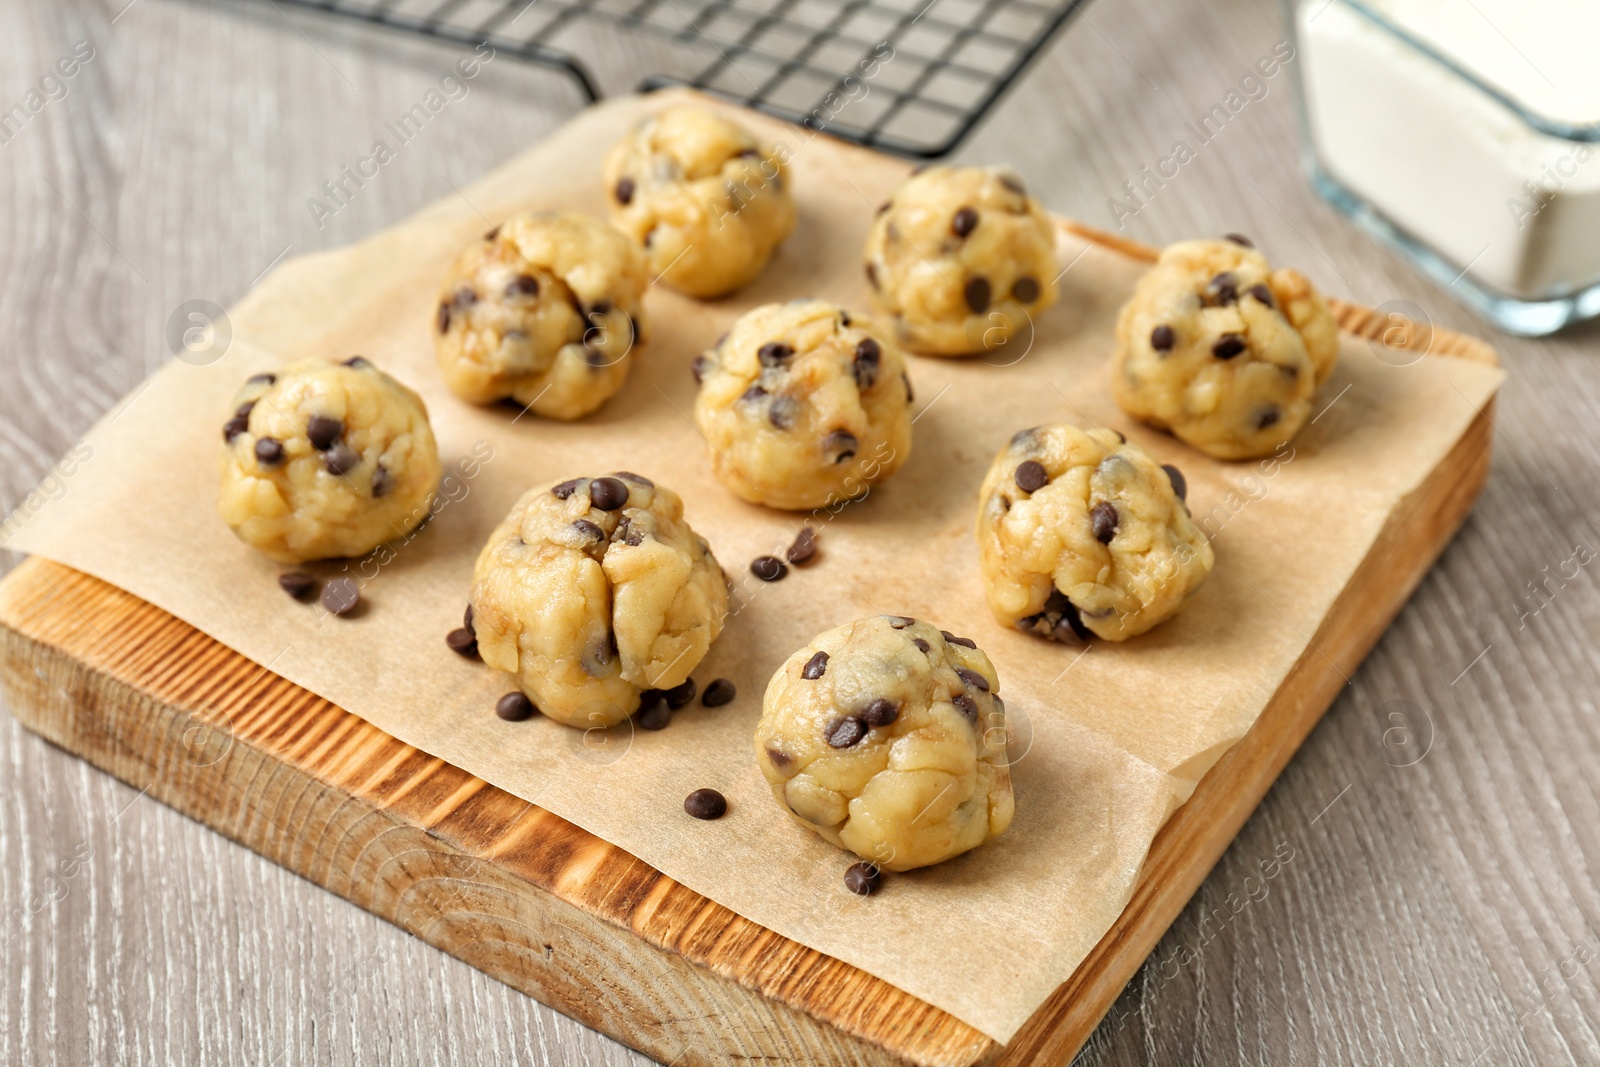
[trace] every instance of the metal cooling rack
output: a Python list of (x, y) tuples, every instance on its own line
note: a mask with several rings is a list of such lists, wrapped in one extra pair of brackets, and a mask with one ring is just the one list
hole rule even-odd
[(296, 5), (467, 45), (488, 41), (496, 50), (565, 72), (593, 102), (602, 96), (588, 68), (560, 43), (586, 23), (668, 38), (683, 47), (673, 50), (684, 70), (651, 75), (639, 86), (644, 90), (683, 84), (850, 141), (913, 157), (936, 158), (954, 149), (1053, 36), (1087, 0), (588, 0), (286, 0)]

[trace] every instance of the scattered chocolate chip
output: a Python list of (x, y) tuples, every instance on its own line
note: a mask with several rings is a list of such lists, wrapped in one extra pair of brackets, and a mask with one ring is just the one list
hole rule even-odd
[(870, 896), (880, 888), (882, 878), (879, 867), (864, 860), (851, 865), (844, 874), (844, 884), (849, 891), (857, 895)]
[(621, 508), (627, 504), (630, 492), (626, 484), (619, 479), (612, 477), (603, 477), (589, 481), (589, 498), (592, 506), (603, 511), (613, 511)]
[(1207, 285), (1201, 295), (1202, 304), (1208, 307), (1227, 306), (1238, 302), (1237, 278), (1232, 272), (1224, 271), (1213, 277)]
[(757, 557), (750, 565), (750, 571), (762, 580), (770, 582), (779, 580), (786, 576), (788, 568), (782, 561), (773, 556), (768, 555)]
[(1012, 297), (1020, 303), (1027, 304), (1034, 302), (1040, 296), (1040, 287), (1037, 279), (1029, 276), (1020, 277), (1012, 286)]
[(612, 472), (617, 477), (646, 489), (655, 489), (655, 483), (651, 480), (641, 475), (625, 470)]
[(280, 574), (278, 578), (278, 583), (283, 590), (294, 599), (303, 599), (317, 584), (315, 577), (307, 572), (294, 571)]
[(852, 319), (848, 312), (840, 310), (840, 328), (847, 328), (852, 324)]
[(697, 693), (696, 683), (691, 677), (679, 685), (667, 690), (663, 694), (669, 708), (676, 710), (685, 706), (691, 702)]
[(261, 437), (256, 440), (254, 447), (254, 453), (258, 463), (267, 466), (273, 466), (282, 461), (284, 454), (284, 448), (281, 442), (274, 438), (268, 437)]
[(754, 403), (763, 400), (768, 394), (767, 390), (762, 386), (758, 384), (753, 384), (740, 397), (741, 401)]
[(898, 718), (899, 710), (898, 705), (886, 698), (879, 697), (873, 700), (860, 712), (861, 721), (869, 728), (885, 727), (891, 724)]
[(916, 620), (910, 617), (890, 615), (885, 617), (893, 629), (905, 629), (915, 624)]
[(507, 284), (504, 295), (508, 298), (533, 297), (539, 294), (540, 286), (536, 276), (524, 273), (518, 275)]
[(1252, 296), (1268, 308), (1275, 308), (1275, 301), (1271, 289), (1264, 283), (1257, 283), (1247, 290), (1248, 294)]
[(1018, 177), (1009, 173), (1004, 173), (999, 176), (999, 180), (1002, 185), (1008, 189), (1019, 195), (1027, 195), (1026, 188)]
[(809, 526), (805, 526), (799, 531), (790, 547), (786, 550), (785, 557), (788, 562), (796, 565), (805, 563), (814, 557), (817, 550), (817, 535), (815, 530)]
[(774, 745), (767, 745), (764, 751), (771, 763), (779, 769), (784, 769), (794, 763), (794, 758), (780, 748)]
[(635, 183), (630, 177), (622, 177), (617, 182), (614, 191), (615, 198), (622, 206), (630, 204), (635, 192)]
[(231, 443), (234, 438), (248, 430), (248, 416), (236, 414), (226, 421), (223, 426), (223, 434), (225, 442)]
[(1074, 604), (1063, 596), (1060, 621), (1056, 625), (1053, 637), (1058, 641), (1069, 643), (1074, 640), (1088, 642), (1094, 634), (1084, 625), (1080, 612)]
[(1256, 430), (1263, 430), (1277, 423), (1281, 417), (1281, 411), (1276, 407), (1270, 407), (1261, 412), (1256, 421)]
[(795, 352), (792, 346), (781, 342), (767, 342), (758, 349), (758, 359), (763, 366), (770, 367), (782, 366), (794, 356)]
[(375, 499), (384, 497), (393, 486), (393, 476), (387, 467), (380, 464), (374, 468), (371, 486), (372, 495)]
[(448, 331), (451, 321), (451, 309), (448, 302), (441, 302), (438, 308), (437, 315), (437, 331), (442, 334)]
[(352, 448), (341, 442), (323, 454), (324, 468), (332, 475), (338, 476), (344, 474), (358, 464), (361, 458)]
[(500, 719), (513, 722), (529, 719), (537, 713), (537, 709), (529, 697), (519, 691), (505, 693), (495, 704), (495, 712)]
[(826, 651), (817, 651), (806, 663), (802, 669), (802, 679), (807, 680), (816, 680), (823, 677), (830, 657)]
[(587, 540), (595, 542), (605, 540), (605, 533), (601, 527), (589, 520), (580, 518), (574, 521), (571, 525), (574, 530)]
[(320, 598), (322, 605), (333, 615), (344, 615), (354, 610), (360, 602), (360, 591), (357, 582), (352, 578), (341, 576), (330, 580), (323, 587)]
[(778, 395), (773, 400), (768, 410), (768, 421), (775, 429), (786, 430), (793, 428), (799, 413), (799, 403), (794, 398), (784, 395)]
[(1014, 473), (1014, 480), (1018, 487), (1031, 494), (1049, 483), (1049, 476), (1043, 464), (1036, 460), (1027, 460), (1018, 465)]
[(952, 702), (963, 715), (974, 725), (978, 722), (980, 713), (977, 703), (969, 694), (962, 692), (957, 694), (952, 698)]
[(577, 478), (564, 481), (552, 487), (551, 493), (559, 499), (566, 500), (583, 484), (584, 479)]
[(852, 747), (867, 736), (867, 729), (861, 721), (853, 717), (846, 717), (835, 721), (824, 730), (824, 738), (831, 748), (842, 749)]
[(635, 714), (635, 722), (640, 728), (653, 731), (665, 728), (671, 722), (672, 710), (667, 703), (663, 694), (657, 690), (648, 690), (641, 694), (641, 707)]
[(941, 634), (948, 643), (954, 644), (973, 649), (977, 648), (976, 643), (970, 639), (957, 636), (947, 631), (941, 630)]
[(879, 343), (871, 337), (862, 339), (857, 345), (852, 370), (858, 388), (864, 390), (870, 388), (876, 381), (880, 365), (882, 349)]
[(478, 657), (478, 648), (476, 636), (471, 629), (463, 627), (450, 631), (446, 637), (446, 644), (453, 651), (462, 656), (470, 659)]
[(498, 236), (501, 229), (501, 225), (496, 225), (489, 230), (483, 235), (483, 239), (487, 241), (494, 241)]
[(965, 667), (958, 667), (954, 670), (964, 683), (986, 693), (990, 690), (990, 685), (986, 678), (980, 673)]
[(981, 314), (989, 309), (991, 298), (991, 287), (989, 281), (982, 277), (975, 277), (968, 280), (964, 287), (963, 294), (966, 304), (973, 313)]
[(1160, 324), (1153, 329), (1150, 336), (1150, 342), (1153, 349), (1163, 352), (1170, 351), (1176, 344), (1176, 335), (1174, 330), (1170, 325)]
[(704, 820), (714, 820), (723, 816), (727, 810), (727, 802), (724, 796), (716, 790), (708, 788), (701, 788), (690, 793), (683, 802), (684, 811), (694, 818)]
[(1212, 353), (1217, 358), (1225, 360), (1236, 357), (1246, 349), (1246, 342), (1243, 336), (1237, 333), (1225, 333), (1219, 337), (1212, 347)]
[(1166, 464), (1161, 467), (1167, 474), (1173, 490), (1180, 500), (1186, 500), (1187, 488), (1186, 478), (1178, 468), (1170, 464)]
[(902, 380), (905, 388), (907, 405), (914, 401), (914, 392), (907, 372), (902, 372)]
[(1249, 238), (1243, 235), (1236, 233), (1230, 233), (1225, 235), (1225, 239), (1242, 247), (1251, 248), (1255, 247), (1253, 241)]
[(328, 451), (344, 433), (344, 425), (340, 420), (326, 416), (316, 415), (309, 420), (307, 428), (307, 436), (313, 447), (319, 451)]
[(247, 379), (246, 384), (259, 384), (263, 386), (269, 386), (275, 383), (277, 378), (274, 373), (264, 372), (253, 375)]
[(691, 371), (694, 379), (697, 384), (702, 383), (706, 372), (712, 367), (712, 361), (708, 357), (702, 355), (695, 357), (691, 365)]
[(718, 678), (708, 684), (701, 698), (703, 706), (714, 707), (725, 705), (734, 700), (736, 696), (736, 687), (730, 679), (724, 678)]
[(849, 432), (844, 430), (836, 430), (829, 433), (823, 440), (822, 447), (824, 455), (829, 458), (830, 463), (841, 463), (857, 454), (858, 444), (857, 438)]
[(1119, 523), (1119, 514), (1114, 504), (1102, 500), (1091, 508), (1089, 516), (1092, 530), (1096, 540), (1103, 544), (1111, 543), (1117, 531)]
[(951, 227), (952, 232), (959, 238), (965, 238), (973, 231), (978, 224), (979, 220), (978, 212), (970, 206), (963, 206), (953, 216)]
[(920, 637), (913, 637), (913, 643), (921, 652), (928, 653), (931, 647), (927, 641)]

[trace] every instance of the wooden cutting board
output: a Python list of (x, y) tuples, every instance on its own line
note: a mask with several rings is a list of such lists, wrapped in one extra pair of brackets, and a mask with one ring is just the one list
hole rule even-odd
[[(43, 559), (31, 558), (0, 582), (0, 677), (13, 713), (26, 727), (188, 815), (508, 984), (666, 1063), (688, 1065), (745, 1062), (951, 1065), (1061, 1063), (1071, 1058), (1179, 913), (1298, 747), (1465, 518), (1488, 476), (1493, 405), (1479, 414), (1440, 465), (1402, 502), (1251, 732), (1219, 761), (1156, 838), (1129, 906), (1080, 967), (1004, 1047), (951, 1016), (851, 966), (790, 941), (683, 887), (620, 849), (525, 801), (410, 746), (248, 660), (145, 601), (100, 580)], [(1425, 348), (1429, 357), (1498, 362), (1494, 351), (1479, 341), (1331, 301), (1344, 331), (1398, 348)], [(1136, 259), (1154, 259), (1151, 249), (1062, 220), (1063, 227)]]

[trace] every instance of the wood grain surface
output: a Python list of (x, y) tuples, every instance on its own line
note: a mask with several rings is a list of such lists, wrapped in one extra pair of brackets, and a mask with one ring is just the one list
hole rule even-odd
[[(1597, 337), (1591, 326), (1550, 342), (1495, 338), (1511, 374), (1497, 411), (1495, 470), (1476, 513), (1089, 1043), (1083, 1063), (1591, 1064), (1600, 1060), (1600, 818), (1596, 568)], [(0, 10), (0, 102), (8, 108), (79, 40), (93, 43), (96, 57), (0, 151), (0, 330), (6, 359), (0, 401), (0, 505), (16, 506), (89, 423), (166, 357), (166, 319), (188, 299), (231, 303), (279, 256), (343, 243), (380, 228), (503, 160), (571, 114), (578, 96), (549, 74), (497, 61), (428, 133), (319, 230), (304, 202), (369, 147), (376, 128), (431, 87), (456, 53), (262, 3), (17, 1)], [(57, 751), (0, 720), (0, 1063), (638, 1063), (640, 1058)], [(1283, 35), (1277, 4), (1098, 0), (1001, 105), (960, 156), (1013, 162), (1053, 208), (1113, 228), (1107, 200), (1184, 136), (1183, 123), (1221, 99)], [(1333, 292), (1372, 306), (1410, 300), (1439, 324), (1482, 333), (1483, 324), (1316, 201), (1299, 178), (1291, 87), (1279, 77), (1127, 222), (1126, 233), (1151, 241), (1238, 229)], [(588, 43), (603, 81), (618, 89), (652, 66), (652, 45), (600, 37)]]

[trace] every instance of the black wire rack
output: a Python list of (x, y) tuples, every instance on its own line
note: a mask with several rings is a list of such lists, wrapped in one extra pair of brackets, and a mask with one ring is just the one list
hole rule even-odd
[(466, 45), (488, 42), (498, 51), (565, 72), (592, 102), (602, 95), (587, 65), (560, 44), (587, 24), (668, 38), (684, 71), (656, 73), (642, 81), (641, 90), (683, 84), (856, 143), (918, 158), (943, 157), (959, 144), (1086, 0), (530, 0), (283, 0), (299, 6)]

